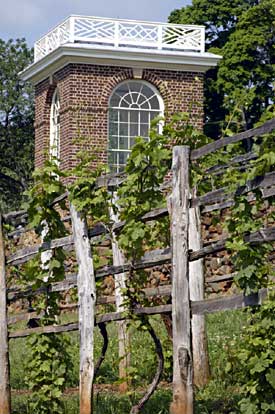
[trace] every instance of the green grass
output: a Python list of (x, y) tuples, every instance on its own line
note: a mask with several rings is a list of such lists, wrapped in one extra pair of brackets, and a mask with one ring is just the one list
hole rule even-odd
[[(226, 372), (226, 366), (231, 354), (239, 340), (242, 328), (246, 322), (245, 312), (237, 311), (231, 311), (214, 314), (207, 317), (207, 323), (209, 350), (212, 378), (210, 382), (204, 389), (196, 390), (196, 414), (237, 414), (238, 389), (234, 382), (234, 378)], [(146, 386), (154, 376), (156, 362), (152, 342), (147, 333), (131, 331), (131, 360), (133, 389)], [(137, 396), (134, 392), (130, 395), (122, 396), (112, 391), (103, 391), (95, 395), (95, 414), (128, 414), (133, 403)], [(26, 388), (24, 377), (27, 371), (24, 362), (28, 353), (25, 339), (10, 340), (11, 384), (13, 389), (22, 389)], [(97, 379), (97, 383), (104, 384), (115, 384), (118, 379), (118, 361), (116, 329), (115, 324), (108, 324), (108, 330), (110, 342), (106, 357)], [(142, 413), (168, 414), (171, 397), (171, 391), (166, 389), (160, 389), (151, 399), (144, 409)], [(78, 343), (79, 337), (77, 331), (69, 334), (71, 343), (70, 350), (72, 365), (72, 369), (67, 382), (67, 387), (76, 387), (78, 383), (78, 368), (79, 350)], [(13, 407), (13, 414), (29, 414), (27, 406), (28, 397), (24, 395), (13, 395), (12, 401)], [(160, 318), (154, 317), (153, 322), (156, 330), (165, 345), (166, 355), (171, 354), (171, 345), (168, 341), (165, 328)], [(78, 414), (78, 397), (65, 395), (64, 400), (64, 414)], [(96, 329), (95, 338), (95, 357), (99, 357), (102, 341), (100, 333)], [(164, 379), (169, 380), (171, 376), (171, 360), (167, 358)], [(68, 315), (63, 322), (67, 322)]]

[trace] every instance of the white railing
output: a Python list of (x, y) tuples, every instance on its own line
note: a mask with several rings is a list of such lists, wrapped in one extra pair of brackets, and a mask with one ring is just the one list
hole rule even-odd
[(190, 51), (203, 53), (205, 45), (205, 31), (203, 26), (171, 24), (126, 20), (79, 16), (71, 16), (35, 43), (34, 49), (35, 53), (34, 58), (35, 62), (39, 60), (60, 46), (69, 43), (76, 43), (102, 45), (110, 46), (117, 48), (133, 47), (139, 49), (174, 50), (180, 52)]

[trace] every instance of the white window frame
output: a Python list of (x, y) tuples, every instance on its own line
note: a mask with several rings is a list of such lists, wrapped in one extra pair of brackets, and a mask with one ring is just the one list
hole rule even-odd
[[(164, 114), (164, 102), (159, 92), (155, 86), (148, 82), (143, 80), (127, 80), (118, 84), (114, 89), (109, 99), (108, 139), (108, 164), (112, 172), (122, 172), (125, 166), (127, 157), (129, 156), (134, 139), (137, 136), (143, 136), (149, 140), (149, 136), (150, 121), (157, 116)], [(118, 90), (126, 85), (129, 85), (128, 92), (123, 95), (117, 94)], [(141, 93), (144, 85), (151, 90), (152, 94), (149, 97)], [(153, 98), (157, 98), (158, 104), (158, 108), (152, 108), (150, 102)], [(137, 121), (131, 122), (131, 113), (136, 110)], [(131, 84), (139, 84), (140, 86), (139, 91), (131, 90)], [(115, 96), (118, 98), (119, 102), (117, 106), (112, 106), (112, 101)], [(159, 131), (161, 134), (163, 124), (161, 121), (159, 124)], [(130, 128), (137, 129), (137, 133), (133, 135)], [(116, 121), (111, 118), (112, 114), (118, 117)], [(148, 104), (148, 108), (143, 108), (140, 106)], [(112, 127), (115, 129), (116, 133), (112, 133)], [(124, 115), (124, 121), (122, 121), (122, 111)], [(124, 162), (120, 162), (120, 158), (124, 158)], [(127, 133), (121, 131), (127, 129)], [(124, 139), (124, 143), (122, 146), (121, 143)], [(146, 115), (141, 116), (141, 112)], [(135, 118), (135, 114), (133, 114), (132, 118)], [(117, 141), (117, 146), (113, 143)], [(145, 118), (147, 122), (143, 122)], [(112, 156), (113, 160), (110, 159)]]
[(60, 99), (58, 89), (55, 89), (52, 99), (50, 115), (50, 147), (49, 149), (50, 159), (54, 158), (58, 165), (60, 162)]

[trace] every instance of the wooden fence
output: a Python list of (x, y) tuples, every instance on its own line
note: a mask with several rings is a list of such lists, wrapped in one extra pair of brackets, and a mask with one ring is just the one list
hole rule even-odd
[[(57, 240), (23, 248), (5, 256), (2, 222), (14, 225), (16, 229), (9, 233), (9, 237), (17, 236), (26, 231), (27, 213), (23, 211), (6, 214), (0, 220), (0, 413), (11, 414), (10, 394), (8, 340), (25, 337), (35, 333), (54, 333), (80, 331), (80, 414), (91, 414), (93, 410), (91, 401), (94, 372), (93, 348), (94, 340), (94, 327), (103, 323), (125, 320), (125, 312), (119, 311), (96, 315), (96, 304), (116, 303), (116, 296), (97, 296), (95, 280), (112, 275), (119, 275), (128, 271), (133, 264), (126, 262), (103, 267), (95, 271), (90, 244), (97, 244), (102, 233), (107, 235), (105, 226), (97, 226), (89, 230), (87, 223), (71, 204), (69, 219), (72, 224), (72, 234)], [(171, 223), (171, 247), (146, 252), (142, 258), (134, 264), (134, 269), (147, 269), (166, 263), (172, 264), (172, 284), (144, 289), (145, 295), (149, 297), (160, 296), (172, 296), (171, 304), (132, 309), (138, 315), (172, 314), (173, 332), (173, 399), (170, 409), (171, 414), (193, 414), (193, 397), (194, 373), (203, 371), (207, 380), (207, 362), (206, 344), (201, 345), (204, 329), (204, 315), (208, 313), (241, 308), (260, 304), (267, 294), (265, 288), (257, 295), (245, 296), (241, 294), (204, 300), (204, 282), (198, 266), (203, 258), (226, 249), (226, 239), (204, 244), (200, 237), (198, 215), (233, 206), (235, 194), (229, 194), (224, 187), (201, 196), (192, 194), (189, 184), (190, 163), (227, 145), (270, 132), (275, 129), (275, 120), (273, 119), (262, 126), (231, 137), (225, 138), (192, 151), (186, 146), (173, 147), (172, 190), (167, 208), (156, 209), (144, 215), (143, 220), (148, 221), (156, 220), (169, 214)], [(62, 281), (51, 285), (51, 291), (65, 291), (76, 287), (78, 291), (78, 322), (59, 325), (21, 329), (9, 332), (7, 327), (20, 321), (28, 321), (38, 315), (26, 312), (11, 316), (7, 312), (7, 303), (32, 296), (42, 291), (35, 291), (30, 287), (23, 289), (15, 286), (7, 289), (5, 272), (7, 266), (14, 266), (22, 264), (30, 260), (40, 251), (47, 251), (57, 247), (63, 247), (66, 251), (75, 250), (78, 264), (78, 275), (71, 274)], [(264, 198), (275, 196), (275, 171), (255, 179), (238, 188), (237, 194), (247, 194), (248, 200), (253, 200), (252, 190), (260, 189)], [(275, 226), (244, 236), (245, 241), (254, 244), (275, 241)], [(230, 161), (230, 165), (243, 166), (247, 161), (257, 156), (252, 153), (235, 157)], [(102, 177), (97, 184), (112, 186), (119, 184), (117, 178)], [(234, 273), (225, 276), (212, 277), (208, 283), (234, 279)], [(225, 169), (228, 165), (218, 165), (207, 172), (216, 174)], [(116, 222), (113, 228), (114, 233), (123, 227), (124, 222)], [(204, 355), (198, 359), (195, 355), (195, 351), (199, 354), (202, 349)]]

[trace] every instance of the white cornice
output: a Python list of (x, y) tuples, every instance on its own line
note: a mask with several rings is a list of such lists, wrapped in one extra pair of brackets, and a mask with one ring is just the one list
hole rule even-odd
[(147, 69), (165, 69), (179, 71), (189, 71), (202, 73), (206, 72), (209, 68), (216, 66), (221, 57), (210, 53), (187, 52), (185, 53), (181, 52), (152, 50), (147, 49), (143, 50), (133, 48), (117, 49), (113, 47), (108, 47), (74, 43), (61, 46), (37, 62), (26, 68), (20, 75), (23, 80), (30, 81), (35, 85), (70, 63), (80, 63), (112, 66), (135, 67)]

